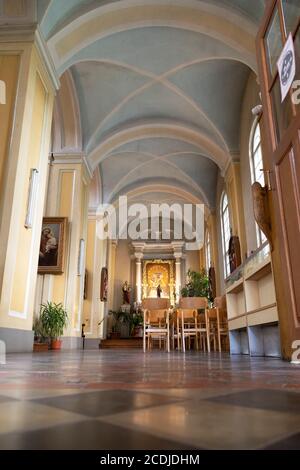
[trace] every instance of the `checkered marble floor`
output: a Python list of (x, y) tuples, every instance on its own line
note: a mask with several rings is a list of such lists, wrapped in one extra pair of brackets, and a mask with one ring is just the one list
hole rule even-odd
[(140, 350), (102, 350), (8, 355), (7, 364), (0, 366), (0, 449), (153, 449), (158, 450), (213, 449), (300, 449), (300, 368), (277, 359), (254, 358), (214, 354), (208, 355), (197, 352), (189, 352), (184, 355), (178, 352), (166, 353), (155, 350), (144, 355)]

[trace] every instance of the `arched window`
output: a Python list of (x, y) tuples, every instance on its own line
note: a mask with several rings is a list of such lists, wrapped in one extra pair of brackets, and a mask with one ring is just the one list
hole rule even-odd
[(224, 276), (227, 277), (230, 273), (230, 265), (228, 251), (229, 247), (229, 243), (231, 235), (230, 218), (229, 210), (228, 197), (226, 193), (224, 192), (221, 199), (221, 220), (222, 242), (223, 255), (224, 265)]
[[(263, 169), (263, 163), (261, 145), (261, 135), (260, 128), (259, 119), (256, 119), (253, 124), (253, 126), (250, 138), (250, 158), (251, 178), (252, 184), (255, 182), (259, 182), (263, 186), (265, 186), (265, 181)], [(256, 223), (256, 230), (257, 246), (259, 247), (267, 240), (263, 232), (259, 228)]]
[(207, 271), (211, 266), (211, 250), (210, 237), (209, 230), (206, 231), (205, 245), (205, 249), (206, 265)]

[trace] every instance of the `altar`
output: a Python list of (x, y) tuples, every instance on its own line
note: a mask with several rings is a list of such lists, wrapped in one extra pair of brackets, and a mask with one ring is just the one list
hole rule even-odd
[(174, 268), (174, 259), (169, 259), (165, 260), (159, 259), (152, 260), (143, 260), (143, 279), (142, 284), (143, 294), (143, 298), (154, 298), (158, 296), (157, 289), (158, 291), (158, 286), (161, 290), (160, 296), (164, 298), (169, 298), (170, 302), (173, 303), (176, 295), (175, 289)]

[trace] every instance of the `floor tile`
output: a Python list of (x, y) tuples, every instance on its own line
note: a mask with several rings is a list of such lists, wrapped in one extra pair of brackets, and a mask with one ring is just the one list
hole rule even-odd
[(98, 448), (105, 445), (107, 449), (125, 446), (132, 448), (180, 449), (183, 445), (203, 449), (240, 449), (267, 448), (275, 446), (297, 447), (300, 430), (300, 417), (299, 413), (300, 379), (299, 368), (279, 359), (232, 356), (225, 354), (204, 354), (192, 350), (186, 353), (153, 351), (146, 354), (139, 350), (88, 350), (82, 351), (65, 351), (42, 354), (7, 354), (7, 364), (0, 367), (0, 448), (11, 448), (73, 448)]
[(258, 408), (260, 409), (294, 413), (300, 413), (300, 393), (281, 390), (272, 390), (271, 394), (269, 390), (250, 390), (248, 391), (242, 391), (225, 395), (209, 398), (208, 400), (215, 403), (221, 403), (236, 406), (241, 406), (249, 408)]
[(256, 449), (273, 440), (283, 438), (291, 433), (300, 431), (300, 424), (299, 415), (254, 409), (211, 403), (205, 400), (199, 403), (191, 402), (163, 406), (150, 409), (140, 410), (102, 418), (101, 420), (132, 429), (138, 429), (142, 431), (180, 441), (199, 448), (216, 449)]
[(76, 414), (26, 401), (8, 401), (0, 404), (0, 434), (19, 431), (44, 428), (62, 423), (75, 422), (85, 419), (81, 416)]
[(163, 395), (164, 396), (158, 396), (153, 394), (137, 392), (125, 390), (111, 390), (107, 391), (99, 391), (82, 394), (78, 394), (67, 396), (51, 397), (34, 400), (34, 402), (61, 409), (83, 414), (90, 417), (96, 417), (118, 413), (125, 411), (148, 407), (152, 407), (164, 403), (171, 403), (177, 400), (176, 398)]
[[(81, 393), (89, 393), (89, 390), (83, 390), (66, 388), (64, 389), (57, 388), (53, 389), (43, 389), (39, 388), (27, 389), (16, 388), (12, 389), (2, 390), (2, 396), (13, 399), (26, 400), (41, 399), (50, 397), (54, 397), (67, 395), (71, 395)], [(1, 396), (0, 399), (1, 401)]]
[(14, 401), (14, 399), (15, 398), (4, 395), (0, 395), (0, 404), (3, 403), (11, 401)]
[(19, 433), (13, 433), (4, 435), (0, 435), (0, 449), (41, 449), (46, 450), (50, 449), (83, 450), (103, 449), (118, 450), (140, 449), (151, 450), (158, 450), (160, 449), (169, 450), (176, 449), (178, 450), (190, 448), (182, 444), (166, 439), (162, 439), (140, 431), (125, 429), (121, 427), (107, 423), (92, 420), (81, 422), (78, 424), (68, 424), (31, 432)]
[(299, 433), (292, 435), (282, 440), (280, 440), (274, 443), (269, 445), (264, 448), (266, 450), (300, 450), (300, 433)]

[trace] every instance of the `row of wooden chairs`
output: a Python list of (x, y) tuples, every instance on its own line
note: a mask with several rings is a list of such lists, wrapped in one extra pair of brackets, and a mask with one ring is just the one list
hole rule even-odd
[(158, 342), (159, 348), (165, 347), (166, 351), (170, 351), (170, 347), (180, 350), (184, 352), (192, 346), (198, 349), (210, 352), (212, 347), (214, 351), (221, 351), (228, 348), (228, 329), (225, 297), (219, 297), (215, 299), (214, 308), (208, 308), (207, 298), (182, 298), (178, 308), (171, 311), (168, 299), (143, 299), (144, 324), (143, 345), (144, 352), (148, 349), (152, 349), (154, 341)]

